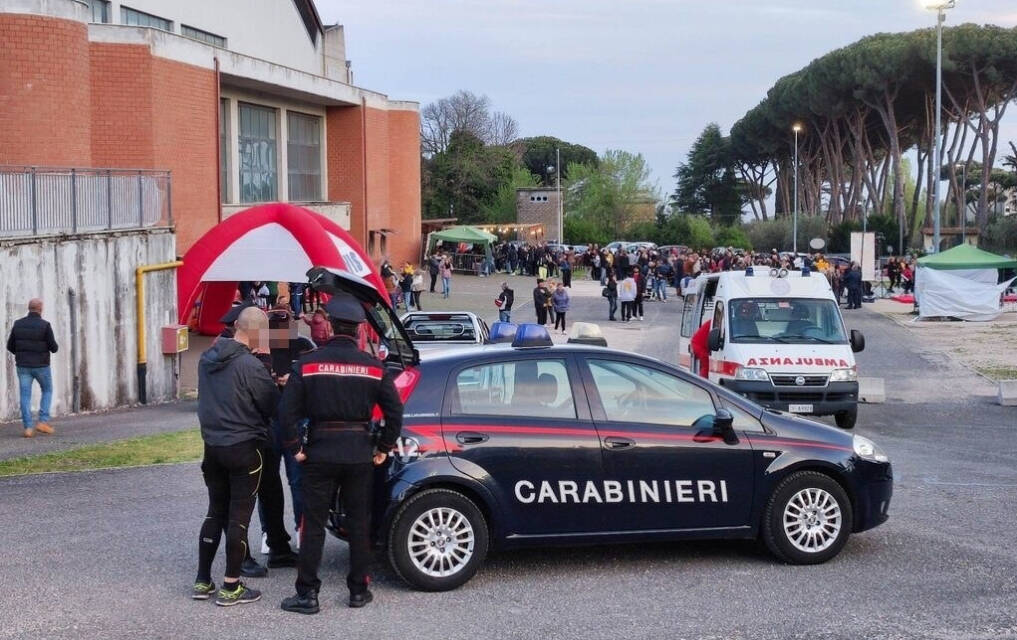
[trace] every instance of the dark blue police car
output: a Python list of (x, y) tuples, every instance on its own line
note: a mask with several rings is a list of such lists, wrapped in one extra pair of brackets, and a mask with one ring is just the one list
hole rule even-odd
[[(740, 396), (653, 358), (598, 347), (552, 344), (543, 326), (520, 325), (513, 342), (439, 354), (420, 362), (410, 341), (379, 296), (349, 277), (326, 271), (311, 279), (321, 291), (333, 286), (362, 295), (390, 366), (402, 369), (396, 381), (405, 401), (405, 422), (399, 445), (378, 475), (375, 523), (377, 537), (398, 575), (417, 588), (436, 591), (457, 588), (475, 574), (490, 548), (713, 538), (762, 539), (775, 557), (793, 564), (819, 564), (837, 555), (850, 535), (884, 523), (892, 493), (892, 468), (886, 455), (869, 439), (757, 405)], [(338, 500), (333, 525), (341, 534), (342, 516)]]

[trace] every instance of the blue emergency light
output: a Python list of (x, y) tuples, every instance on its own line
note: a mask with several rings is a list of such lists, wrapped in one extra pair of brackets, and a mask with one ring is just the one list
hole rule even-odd
[(489, 343), (493, 344), (500, 343), (512, 343), (517, 333), (518, 327), (515, 323), (505, 322), (496, 322), (491, 325), (489, 335)]
[(745, 270), (745, 276), (750, 277), (754, 275), (754, 271), (752, 266), (747, 266)]
[(804, 277), (809, 277), (810, 273), (810, 269), (806, 266), (803, 265), (801, 272), (801, 276)]
[(518, 348), (539, 347), (546, 347), (553, 346), (553, 342), (547, 329), (543, 325), (527, 323), (519, 325), (512, 343), (512, 347)]

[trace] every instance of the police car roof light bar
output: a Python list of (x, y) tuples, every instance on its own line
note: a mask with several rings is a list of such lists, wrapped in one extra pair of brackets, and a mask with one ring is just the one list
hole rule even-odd
[(518, 324), (507, 322), (496, 322), (491, 325), (489, 335), (489, 344), (504, 343), (512, 343), (518, 331)]
[(512, 347), (517, 348), (548, 347), (553, 346), (553, 342), (547, 328), (541, 324), (519, 324), (515, 337), (512, 342)]

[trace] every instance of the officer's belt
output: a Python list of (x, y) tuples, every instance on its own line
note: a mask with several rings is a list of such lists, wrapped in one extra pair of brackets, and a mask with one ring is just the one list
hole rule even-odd
[(313, 427), (316, 431), (333, 432), (367, 430), (367, 422), (347, 421), (325, 421), (314, 423)]

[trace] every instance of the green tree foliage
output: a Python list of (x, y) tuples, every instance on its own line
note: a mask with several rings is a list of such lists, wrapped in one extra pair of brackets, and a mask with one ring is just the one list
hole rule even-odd
[(524, 167), (516, 165), (512, 167), (511, 175), (509, 181), (501, 184), (497, 189), (492, 198), (482, 209), (483, 217), (486, 222), (508, 223), (516, 220), (517, 189), (522, 188), (539, 186), (539, 180)]
[(569, 165), (585, 165), (594, 167), (598, 166), (599, 160), (596, 152), (584, 146), (563, 141), (550, 135), (519, 139), (512, 144), (512, 148), (521, 158), (522, 163), (533, 175), (538, 176), (545, 186), (555, 185), (556, 179), (554, 172), (548, 171), (548, 167), (555, 167), (557, 163), (556, 149), (560, 154), (562, 177), (563, 182), (569, 179)]
[(717, 228), (715, 232), (715, 241), (718, 246), (738, 248), (749, 250), (753, 248), (752, 243), (744, 229), (740, 225), (736, 224), (730, 226)]
[(990, 222), (983, 234), (981, 240), (984, 247), (988, 250), (1013, 256), (1017, 256), (1017, 216), (1007, 216), (997, 215)]
[(715, 244), (713, 229), (708, 220), (701, 216), (688, 216), (687, 220), (688, 224), (688, 236), (683, 244), (698, 249), (707, 249), (712, 248)]
[(831, 253), (849, 253), (851, 233), (857, 231), (861, 231), (861, 224), (852, 220), (847, 220), (833, 226), (830, 230), (830, 237), (828, 242), (827, 251)]
[(571, 164), (568, 168), (569, 181), (563, 186), (565, 202), (566, 220), (575, 217), (587, 224), (566, 225), (565, 234), (567, 242), (589, 242), (594, 240), (583, 237), (570, 237), (568, 229), (597, 229), (596, 236), (617, 239), (627, 230), (630, 206), (638, 199), (654, 195), (655, 189), (650, 182), (650, 172), (642, 155), (615, 150), (607, 150), (597, 165), (581, 164)]
[(457, 217), (459, 222), (467, 224), (495, 221), (488, 218), (495, 209), (501, 187), (512, 182), (517, 164), (516, 158), (506, 147), (486, 146), (478, 137), (466, 131), (456, 131), (451, 135), (446, 149), (438, 153), (429, 161), (428, 175), (425, 194), (431, 195), (425, 205), (425, 217)]
[[(791, 251), (793, 247), (794, 226), (793, 219), (789, 217), (785, 217), (764, 221), (753, 221), (745, 226), (748, 237), (755, 249), (759, 251), (769, 251), (773, 249), (780, 251)], [(821, 238), (826, 242), (828, 238), (828, 228), (825, 219), (820, 216), (809, 216), (799, 215), (798, 220), (798, 228), (797, 232), (799, 252), (810, 252), (810, 241), (814, 238)], [(834, 252), (833, 248), (826, 250)]]
[[(880, 214), (868, 216), (866, 223), (866, 230), (877, 234), (878, 250), (880, 255), (886, 255), (890, 253), (898, 253), (900, 227), (896, 218), (892, 215)], [(883, 239), (879, 241), (878, 237), (881, 233)]]
[(680, 164), (676, 172), (677, 186), (672, 198), (672, 205), (682, 211), (709, 215), (716, 224), (729, 225), (739, 220), (741, 213), (742, 199), (733, 152), (730, 143), (722, 134), (718, 125), (712, 122), (703, 131), (689, 150), (685, 163)]

